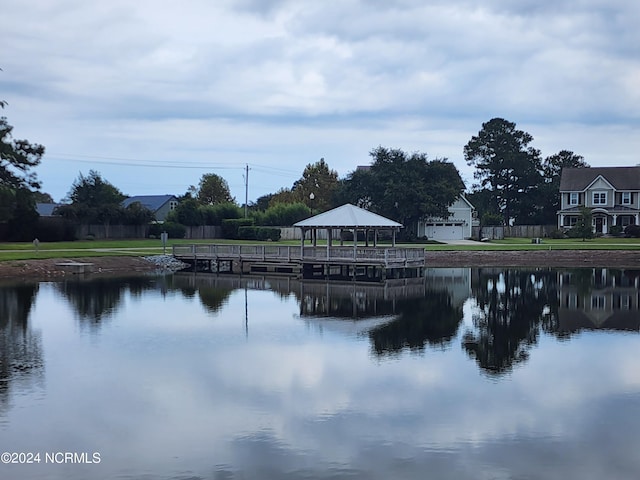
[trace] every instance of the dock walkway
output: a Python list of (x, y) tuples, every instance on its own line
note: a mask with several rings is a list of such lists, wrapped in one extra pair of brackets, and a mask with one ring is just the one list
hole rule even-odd
[(203, 269), (213, 272), (227, 271), (237, 273), (265, 272), (295, 274), (302, 272), (305, 276), (344, 277), (362, 275), (363, 270), (368, 275), (378, 276), (382, 278), (403, 276), (409, 270), (414, 277), (414, 270), (421, 271), (425, 265), (425, 252), (423, 248), (397, 248), (346, 246), (319, 247), (315, 246), (245, 245), (215, 244), (173, 245), (173, 256), (182, 261), (193, 265), (197, 269), (199, 265), (204, 265)]

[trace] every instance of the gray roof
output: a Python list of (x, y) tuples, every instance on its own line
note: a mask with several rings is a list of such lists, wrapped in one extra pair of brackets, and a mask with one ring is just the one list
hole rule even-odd
[(640, 190), (640, 167), (593, 167), (589, 168), (564, 168), (561, 174), (560, 191), (584, 191), (599, 175), (604, 178), (617, 190)]
[(147, 195), (133, 196), (126, 199), (121, 203), (125, 208), (133, 203), (138, 202), (143, 206), (154, 212), (158, 210), (165, 204), (172, 199), (176, 199), (174, 195)]
[(62, 204), (56, 203), (42, 203), (38, 202), (37, 204), (36, 202), (36, 209), (37, 213), (41, 216), (53, 216), (53, 213), (55, 209), (56, 208)]
[(404, 225), (351, 204), (347, 204), (293, 224), (297, 227), (305, 227), (358, 228), (370, 227), (387, 228), (402, 228)]

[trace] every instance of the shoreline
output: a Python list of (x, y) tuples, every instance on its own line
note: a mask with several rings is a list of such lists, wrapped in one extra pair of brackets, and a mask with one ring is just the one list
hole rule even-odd
[[(566, 268), (597, 267), (640, 269), (640, 250), (527, 250), (523, 251), (505, 250), (484, 250), (482, 251), (426, 251), (426, 268), (487, 267), (530, 267), (539, 268), (562, 267)], [(0, 262), (0, 279), (36, 279), (40, 280), (57, 279), (75, 276), (58, 264), (72, 262), (93, 264), (92, 276), (103, 275), (118, 275), (144, 273), (164, 270), (159, 265), (140, 256), (111, 256), (18, 260)]]

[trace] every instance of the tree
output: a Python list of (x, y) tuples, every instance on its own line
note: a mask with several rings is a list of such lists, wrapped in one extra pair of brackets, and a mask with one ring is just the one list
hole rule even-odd
[(200, 205), (196, 199), (190, 198), (186, 198), (180, 202), (176, 208), (168, 214), (167, 219), (181, 224), (183, 225), (192, 226), (202, 225), (203, 221), (201, 212), (199, 209)]
[(211, 173), (209, 174), (204, 174), (201, 178), (196, 196), (197, 200), (202, 204), (211, 205), (219, 203), (235, 203), (235, 199), (231, 195), (228, 184), (224, 178), (216, 174)]
[(401, 150), (378, 147), (370, 153), (374, 161), (370, 168), (354, 172), (341, 186), (340, 198), (356, 205), (364, 206), (379, 214), (405, 224), (409, 233), (414, 230), (419, 220), (428, 217), (448, 218), (449, 214), (449, 207), (463, 191), (464, 185), (457, 170), (453, 164), (444, 159), (429, 161), (427, 155), (419, 152), (408, 154)]
[(506, 224), (513, 220), (520, 221), (529, 217), (531, 206), (530, 201), (542, 180), (542, 169), (539, 150), (529, 146), (533, 139), (531, 135), (516, 128), (516, 124), (500, 118), (496, 118), (484, 123), (478, 135), (471, 138), (464, 148), (464, 154), (467, 164), (476, 168), (474, 177), (480, 181), (478, 189), (487, 189), (491, 196), (492, 207), (502, 214)]
[[(32, 144), (25, 140), (15, 140), (12, 135), (13, 127), (9, 125), (5, 117), (0, 117), (0, 222), (7, 222), (11, 240), (26, 240), (33, 236), (38, 215), (35, 209), (35, 200), (33, 191), (41, 187), (33, 170), (40, 162), (45, 150), (43, 146), (36, 144)], [(7, 103), (0, 100), (0, 107), (4, 107)]]
[(109, 225), (125, 218), (124, 210), (121, 203), (126, 197), (120, 190), (107, 181), (97, 171), (91, 170), (86, 177), (81, 172), (74, 182), (66, 200), (71, 203), (62, 206), (57, 209), (58, 213), (64, 217), (69, 219), (86, 223), (100, 223), (104, 225), (108, 237), (108, 229)]
[(586, 207), (582, 207), (580, 211), (580, 215), (577, 220), (576, 224), (570, 229), (568, 233), (570, 237), (575, 238), (582, 238), (582, 241), (593, 238), (592, 217), (592, 210)]
[(317, 212), (326, 211), (332, 207), (333, 196), (338, 184), (338, 175), (335, 170), (331, 170), (323, 157), (317, 162), (306, 166), (300, 179), (295, 182), (292, 188), (293, 197), (296, 201), (304, 203), (311, 209)]
[(36, 191), (34, 192), (33, 193), (34, 197), (34, 201), (38, 203), (55, 203), (52, 196), (49, 194), (44, 192)]
[(556, 213), (560, 208), (560, 198), (559, 194), (561, 173), (564, 168), (589, 168), (590, 166), (585, 162), (583, 157), (567, 150), (563, 150), (558, 153), (545, 158), (542, 164), (543, 170), (544, 180), (539, 189), (539, 194), (537, 200), (541, 213), (538, 224), (555, 224), (557, 219)]
[(5, 117), (0, 117), (0, 185), (15, 189), (21, 188), (34, 189), (39, 189), (40, 185), (32, 169), (40, 164), (43, 155), (45, 150), (43, 146), (36, 144), (31, 144), (25, 140), (15, 140), (12, 136), (13, 127), (9, 125)]

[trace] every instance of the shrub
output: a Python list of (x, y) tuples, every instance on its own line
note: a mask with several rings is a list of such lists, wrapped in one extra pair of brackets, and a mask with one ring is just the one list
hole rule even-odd
[(502, 226), (503, 224), (503, 220), (502, 216), (498, 214), (486, 213), (482, 215), (481, 221), (481, 225), (484, 226)]
[(624, 232), (624, 233), (626, 237), (635, 238), (640, 238), (640, 226), (638, 225), (633, 224), (625, 227)]
[(611, 227), (609, 232), (610, 234), (615, 236), (619, 236), (622, 234), (623, 228), (623, 227), (619, 225), (615, 225)]
[(204, 225), (221, 225), (222, 221), (226, 219), (237, 219), (241, 217), (241, 209), (233, 203), (219, 203), (221, 204), (205, 205), (199, 208), (202, 221)]
[(222, 221), (221, 228), (222, 237), (228, 239), (239, 239), (239, 228), (245, 226), (252, 226), (254, 220), (246, 218), (239, 219), (226, 219)]
[(265, 241), (279, 241), (281, 237), (281, 232), (280, 228), (266, 227), (257, 227), (256, 232), (258, 240)]
[(264, 212), (258, 214), (254, 214), (257, 223), (262, 225), (273, 226), (290, 226), (299, 221), (309, 217), (311, 213), (310, 209), (302, 203), (284, 204), (278, 203), (271, 207), (270, 207)]
[(72, 222), (61, 217), (39, 217), (35, 230), (35, 237), (44, 242), (71, 241), (75, 240), (75, 226)]
[(169, 238), (175, 238), (177, 239), (184, 238), (186, 231), (186, 229), (184, 225), (174, 222), (168, 222), (168, 221), (161, 224), (158, 223), (150, 225), (148, 237), (151, 238), (160, 238), (161, 233), (165, 231), (167, 232)]
[(564, 230), (560, 229), (554, 229), (556, 230), (552, 230), (549, 234), (549, 237), (553, 239), (560, 239), (565, 238), (566, 234), (565, 234)]
[(240, 226), (238, 229), (238, 237), (239, 239), (248, 240), (257, 240), (257, 227), (253, 226)]

